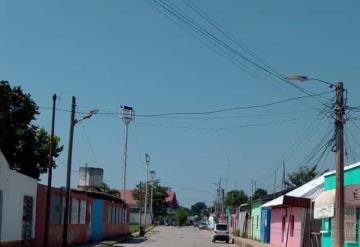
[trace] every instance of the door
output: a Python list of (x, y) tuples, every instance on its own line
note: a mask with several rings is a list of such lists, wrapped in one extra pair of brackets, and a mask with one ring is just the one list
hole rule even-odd
[(25, 244), (30, 243), (31, 237), (32, 239), (32, 232), (33, 212), (33, 198), (29, 196), (24, 196), (23, 203), (23, 209), (22, 228), (22, 239)]
[(94, 240), (101, 240), (103, 236), (103, 202), (102, 200), (94, 199), (92, 204), (92, 208), (91, 213), (92, 213), (91, 218), (92, 225), (91, 234), (91, 239)]

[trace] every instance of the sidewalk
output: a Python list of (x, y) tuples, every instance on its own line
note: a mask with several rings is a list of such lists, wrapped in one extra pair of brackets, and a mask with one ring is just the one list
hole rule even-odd
[[(144, 237), (137, 237), (139, 236), (139, 232), (135, 232), (131, 235), (118, 237), (113, 239), (96, 242), (86, 244), (82, 245), (77, 245), (74, 247), (102, 247), (113, 246), (117, 246), (122, 243), (136, 240), (142, 242), (146, 240), (146, 236)], [(146, 233), (150, 232), (156, 227), (154, 226), (148, 226), (150, 227), (146, 228)]]
[(235, 244), (240, 247), (278, 247), (270, 244), (268, 244), (262, 243), (255, 240), (242, 238), (236, 237), (233, 239), (235, 240)]

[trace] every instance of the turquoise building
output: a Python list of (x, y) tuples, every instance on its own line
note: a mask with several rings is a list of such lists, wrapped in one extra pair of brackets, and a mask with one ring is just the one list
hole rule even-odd
[[(355, 164), (345, 167), (344, 172), (345, 200), (345, 217), (344, 224), (345, 240), (344, 247), (360, 247), (360, 227), (356, 227), (360, 225), (360, 162)], [(324, 187), (324, 191), (315, 199), (314, 218), (322, 218), (322, 224), (321, 247), (332, 247), (334, 243), (335, 223), (334, 213), (335, 203), (335, 188), (336, 182), (335, 175), (335, 171), (325, 174)]]

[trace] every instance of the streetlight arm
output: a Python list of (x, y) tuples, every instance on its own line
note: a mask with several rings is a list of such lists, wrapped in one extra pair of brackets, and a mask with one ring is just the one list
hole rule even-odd
[(86, 119), (88, 119), (92, 117), (93, 115), (97, 114), (99, 110), (97, 109), (93, 110), (92, 110), (87, 114), (80, 119), (75, 119), (74, 124), (76, 124)]
[(308, 77), (308, 76), (299, 75), (295, 75), (293, 76), (289, 76), (284, 78), (284, 79), (289, 80), (294, 80), (303, 82), (306, 81), (312, 81), (310, 80), (316, 81), (329, 85), (330, 89), (331, 88), (335, 85), (334, 84), (326, 81), (315, 78)]

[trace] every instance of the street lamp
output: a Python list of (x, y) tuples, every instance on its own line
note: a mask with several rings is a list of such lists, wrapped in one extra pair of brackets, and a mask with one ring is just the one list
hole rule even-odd
[(121, 108), (121, 113), (120, 111), (121, 117), (125, 125), (125, 133), (124, 152), (124, 160), (123, 179), (123, 191), (122, 198), (125, 203), (126, 201), (125, 195), (126, 193), (126, 183), (127, 163), (127, 159), (128, 139), (128, 127), (130, 123), (134, 118), (135, 114), (133, 107), (127, 106), (123, 105), (125, 106), (120, 106)]
[(150, 160), (150, 156), (146, 153), (145, 152), (146, 169), (146, 176), (145, 193), (145, 203), (144, 208), (145, 206), (144, 213), (145, 217), (144, 222), (145, 227), (146, 227), (147, 221), (147, 208), (148, 192), (148, 178), (149, 172), (148, 172)]
[(63, 236), (63, 241), (62, 245), (67, 247), (67, 233), (69, 216), (70, 189), (71, 175), (72, 156), (73, 140), (74, 128), (76, 124), (86, 119), (87, 119), (91, 118), (94, 114), (99, 113), (97, 109), (91, 111), (85, 115), (80, 119), (75, 119), (76, 98), (73, 95), (72, 100), (71, 112), (70, 125), (70, 131), (69, 142), (68, 153), (67, 166), (66, 187), (65, 208), (64, 215)]
[(305, 81), (313, 80), (321, 82), (330, 86), (331, 88), (335, 86), (336, 97), (336, 101), (334, 107), (334, 112), (336, 117), (335, 120), (336, 154), (336, 178), (335, 201), (335, 221), (336, 225), (335, 232), (335, 247), (344, 247), (344, 120), (345, 108), (343, 92), (344, 92), (343, 84), (342, 82), (338, 82), (334, 84), (321, 80), (314, 78), (310, 78), (306, 76), (297, 75), (295, 76), (285, 77), (290, 80)]

